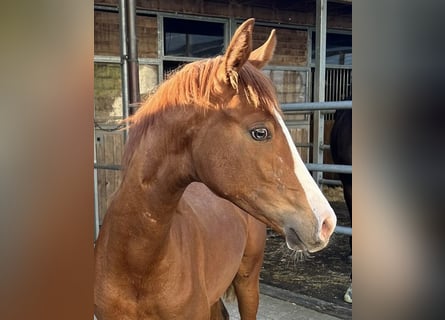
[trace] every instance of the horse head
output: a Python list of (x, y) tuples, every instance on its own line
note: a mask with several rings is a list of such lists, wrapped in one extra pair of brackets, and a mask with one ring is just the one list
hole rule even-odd
[(283, 121), (272, 83), (260, 70), (272, 58), (276, 42), (275, 30), (261, 47), (252, 52), (252, 35), (254, 20), (250, 18), (240, 26), (234, 35), (225, 54), (215, 59), (216, 67), (213, 79), (207, 79), (211, 85), (209, 100), (221, 104), (221, 108), (208, 108), (205, 113), (205, 120), (195, 130), (192, 146), (192, 155), (194, 170), (194, 179), (205, 183), (212, 191), (243, 209), (285, 236), (288, 247), (295, 250), (317, 251), (325, 247), (336, 225), (336, 217), (333, 210), (306, 168)]

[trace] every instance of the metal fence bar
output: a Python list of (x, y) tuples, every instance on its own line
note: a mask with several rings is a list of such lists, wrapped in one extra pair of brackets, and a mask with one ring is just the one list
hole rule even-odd
[(95, 163), (94, 166), (95, 169), (100, 169), (115, 170), (117, 171), (122, 170), (122, 166), (121, 165), (109, 164), (103, 164)]
[(347, 235), (352, 236), (352, 227), (338, 226), (336, 226), (334, 230), (334, 232), (339, 234), (343, 234)]
[(326, 179), (320, 179), (320, 183), (324, 185), (325, 185), (342, 186), (342, 182), (340, 180)]
[(346, 100), (344, 101), (339, 101), (319, 102), (315, 102), (293, 103), (289, 103), (281, 104), (281, 108), (283, 112), (298, 111), (309, 111), (328, 110), (330, 111), (334, 109), (352, 109), (352, 100)]
[(311, 143), (295, 143), (295, 146), (298, 147), (302, 147), (309, 148), (313, 146), (313, 144)]
[(321, 171), (326, 172), (339, 173), (352, 174), (352, 166), (350, 165), (344, 165), (328, 164), (324, 164), (306, 163), (305, 165), (309, 171)]

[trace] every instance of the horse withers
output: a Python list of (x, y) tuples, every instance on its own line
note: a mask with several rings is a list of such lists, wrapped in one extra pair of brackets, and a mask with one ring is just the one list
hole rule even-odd
[(254, 20), (250, 18), (238, 28), (224, 55), (191, 63), (170, 76), (132, 117), (129, 137), (124, 152), (122, 181), (107, 210), (95, 247), (95, 313), (98, 319), (227, 319), (228, 315), (221, 298), (226, 290), (233, 284), (238, 303), (241, 319), (256, 319), (259, 297), (259, 274), (262, 264), (265, 241), (265, 223), (286, 237), (287, 246), (293, 250), (315, 252), (325, 247), (336, 225), (336, 216), (302, 162), (282, 118), (272, 83), (260, 70), (272, 57), (276, 42), (274, 29), (267, 41), (259, 48), (252, 52), (252, 35)]

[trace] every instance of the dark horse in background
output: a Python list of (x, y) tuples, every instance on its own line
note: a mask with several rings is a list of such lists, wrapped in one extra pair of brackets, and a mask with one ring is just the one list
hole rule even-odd
[[(330, 145), (331, 152), (334, 163), (346, 165), (352, 165), (352, 109), (340, 109), (335, 112), (334, 119), (335, 121), (331, 132)], [(344, 196), (352, 222), (352, 174), (339, 174), (342, 185), (343, 183)]]
[[(331, 132), (330, 141), (330, 148), (334, 164), (352, 165), (352, 109), (340, 109), (335, 112), (334, 119), (335, 121)], [(348, 209), (351, 221), (352, 223), (352, 174), (339, 174), (341, 182), (342, 182), (345, 201)], [(346, 302), (352, 303), (352, 274), (351, 277), (351, 285), (346, 292), (344, 298)], [(352, 236), (350, 239), (351, 253), (352, 258)], [(344, 100), (352, 100), (352, 97), (349, 97)]]

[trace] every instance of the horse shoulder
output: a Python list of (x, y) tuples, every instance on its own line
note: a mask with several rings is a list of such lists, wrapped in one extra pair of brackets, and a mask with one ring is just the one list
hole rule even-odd
[(204, 185), (199, 183), (192, 183), (187, 189), (183, 196), (178, 207), (178, 212), (175, 216), (176, 222), (172, 229), (176, 234), (176, 241), (182, 243), (180, 252), (185, 252), (194, 258), (189, 261), (194, 261), (193, 272), (200, 272), (203, 278), (206, 294), (210, 302), (216, 302), (230, 284), (239, 269), (246, 248), (248, 232), (248, 214), (229, 202), (217, 196)]

